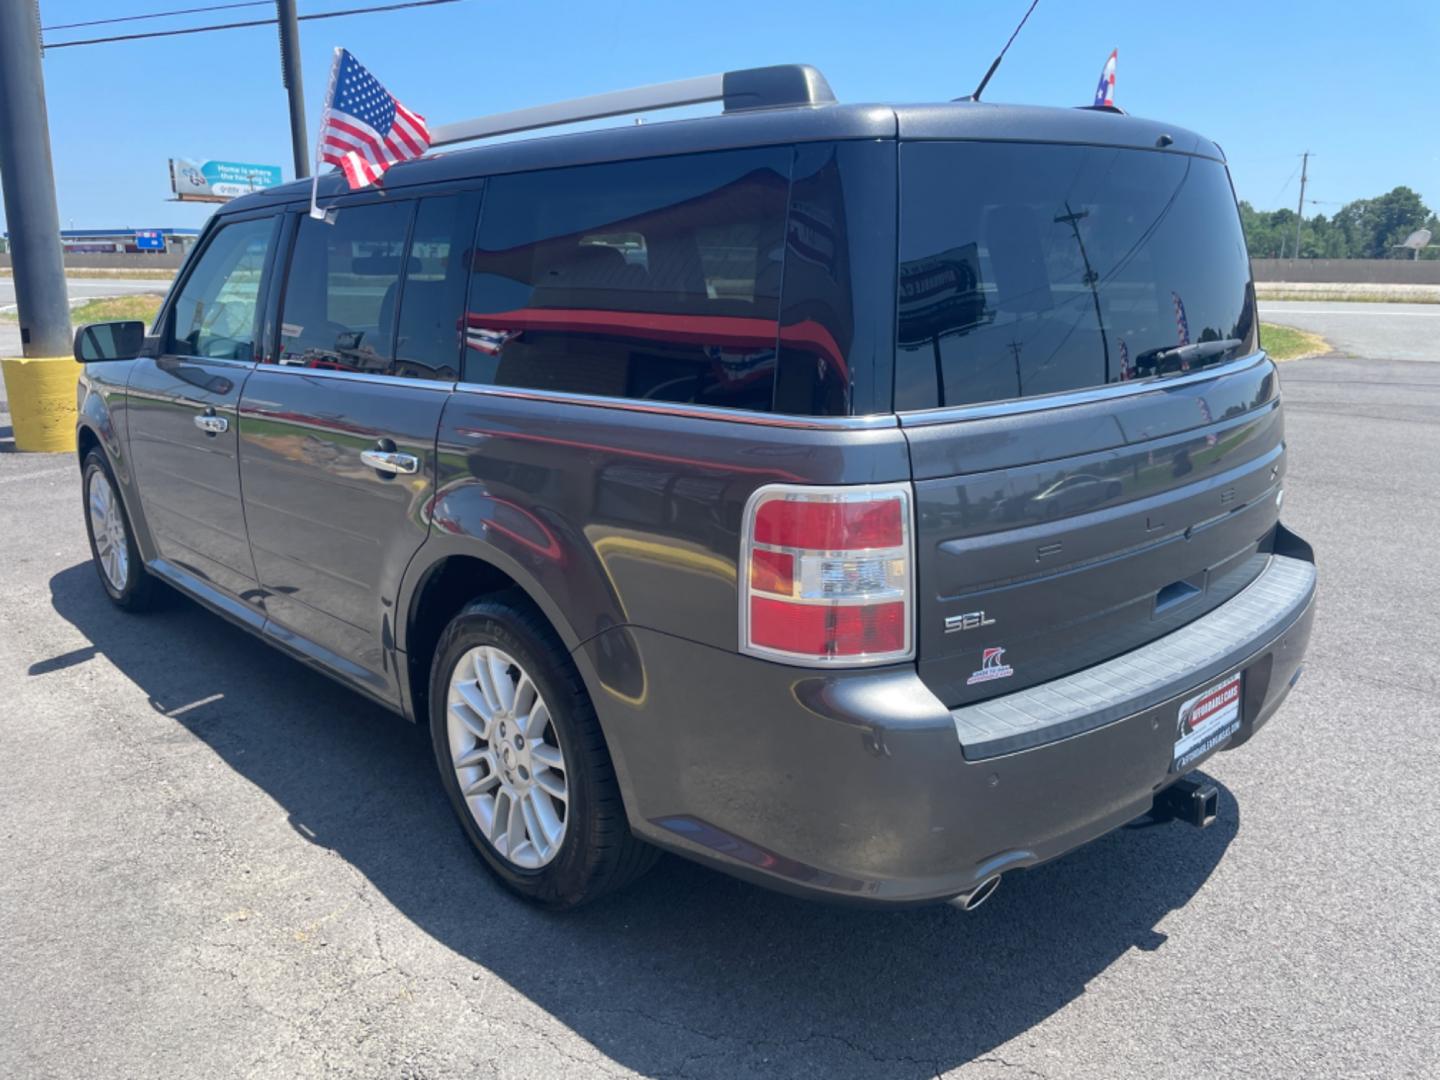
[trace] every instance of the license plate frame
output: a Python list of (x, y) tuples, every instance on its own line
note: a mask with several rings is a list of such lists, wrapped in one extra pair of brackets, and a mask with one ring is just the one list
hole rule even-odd
[(1187, 771), (1222, 748), (1239, 730), (1242, 720), (1243, 688), (1243, 672), (1237, 672), (1214, 683), (1183, 701), (1177, 709), (1170, 769), (1172, 773)]

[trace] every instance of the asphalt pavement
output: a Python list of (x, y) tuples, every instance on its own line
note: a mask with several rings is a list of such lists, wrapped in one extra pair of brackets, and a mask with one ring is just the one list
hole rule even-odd
[(1251, 744), (1206, 765), (1222, 792), (1220, 821), (1205, 831), (1177, 825), (1122, 830), (1041, 869), (1013, 875), (981, 910), (854, 911), (785, 898), (671, 858), (624, 893), (568, 916), (537, 913), (500, 890), (466, 848), (438, 787), (424, 735), (182, 599), (155, 615), (128, 617), (108, 605), (88, 561), (72, 458), (0, 453), (0, 574), (7, 598), (0, 669), (0, 1075), (31, 1077), (902, 1077), (1432, 1077), (1440, 1066), (1440, 839), (1435, 741), (1440, 712), (1440, 511), (1432, 476), (1440, 455), (1440, 365), (1347, 357), (1291, 362), (1283, 370), (1291, 460), (1284, 515), (1316, 547), (1322, 588), (1308, 670), (1284, 709)]
[(1337, 354), (1354, 357), (1381, 357), (1394, 360), (1440, 361), (1440, 304), (1301, 301), (1261, 301), (1258, 306), (1265, 321), (1297, 327), (1319, 334), (1329, 342)]
[[(166, 292), (170, 283), (163, 280), (135, 280), (102, 277), (93, 279), (67, 278), (67, 291), (72, 307), (91, 299), (119, 296), (135, 293)], [(0, 320), (0, 357), (21, 355), (19, 328), (12, 322)], [(14, 313), (16, 302), (14, 279), (10, 276), (0, 276), (0, 313)]]

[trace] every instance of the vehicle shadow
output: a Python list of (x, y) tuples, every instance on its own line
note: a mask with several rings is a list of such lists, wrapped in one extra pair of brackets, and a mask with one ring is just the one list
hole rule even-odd
[(153, 706), (201, 739), (229, 766), (284, 806), (297, 832), (352, 863), (413, 925), (501, 978), (613, 1060), (640, 1073), (795, 1074), (812, 1070), (820, 1053), (852, 1063), (857, 1073), (926, 1078), (987, 1054), (1083, 994), (1087, 984), (1130, 949), (1161, 950), (1167, 940), (1156, 924), (1193, 897), (1239, 831), (1238, 806), (1222, 786), (1220, 821), (1203, 832), (1179, 824), (1121, 830), (1047, 867), (1010, 876), (988, 905), (970, 914), (943, 905), (896, 911), (853, 910), (783, 897), (671, 857), (622, 894), (564, 916), (537, 912), (502, 892), (466, 846), (437, 783), (426, 735), (184, 599), (143, 619), (118, 613), (103, 597), (90, 565), (82, 562), (50, 579), (54, 609), (92, 644), (36, 663), (32, 674), (53, 673), (100, 653), (147, 693)]

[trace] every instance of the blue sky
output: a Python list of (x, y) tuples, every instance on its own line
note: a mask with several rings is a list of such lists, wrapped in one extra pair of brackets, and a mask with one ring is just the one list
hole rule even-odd
[[(1117, 102), (1129, 111), (1197, 129), (1225, 147), (1240, 197), (1266, 209), (1296, 204), (1300, 151), (1313, 150), (1307, 216), (1407, 183), (1440, 210), (1440, 83), (1427, 59), (1440, 35), (1440, 2), (1403, 0), (1363, 5), (1322, 0), (1224, 0), (1187, 4), (1043, 0), (986, 93), (988, 100), (1065, 105), (1089, 103), (1104, 57), (1118, 46)], [(844, 102), (942, 100), (969, 92), (1024, 10), (1026, 2), (766, 2), (682, 3), (635, 0), (577, 3), (464, 0), (451, 6), (301, 23), (308, 120), (313, 139), (334, 45), (346, 45), (401, 99), (435, 123), (611, 89), (733, 68), (798, 61), (818, 65)], [(168, 202), (168, 156), (278, 163), (292, 176), (286, 108), (273, 26), (50, 51), (44, 63), (62, 227), (196, 226), (210, 208)], [(195, 6), (211, 0), (40, 0), (46, 25)], [(103, 28), (53, 32), (50, 40), (268, 17), (274, 9), (259, 7)], [(299, 0), (301, 15), (364, 5), (378, 0)]]

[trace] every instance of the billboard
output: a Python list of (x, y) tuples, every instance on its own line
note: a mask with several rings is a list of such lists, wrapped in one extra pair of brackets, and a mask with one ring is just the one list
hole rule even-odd
[(172, 158), (169, 163), (172, 190), (178, 200), (189, 201), (223, 202), (249, 192), (278, 185), (283, 181), (280, 166), (221, 161), (197, 161), (192, 159)]

